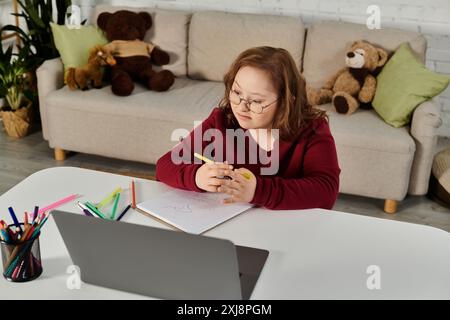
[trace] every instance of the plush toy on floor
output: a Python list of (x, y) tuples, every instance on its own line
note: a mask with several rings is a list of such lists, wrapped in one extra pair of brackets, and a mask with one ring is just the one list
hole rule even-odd
[(308, 88), (307, 93), (309, 104), (316, 105), (327, 103), (331, 101), (337, 112), (343, 114), (352, 114), (359, 108), (371, 108), (371, 102), (374, 96), (376, 88), (376, 82), (375, 73), (386, 63), (388, 56), (385, 50), (378, 48), (367, 42), (360, 40), (353, 43), (352, 47), (347, 53), (345, 59), (346, 67), (339, 71), (329, 79), (321, 89), (317, 90), (312, 88)]
[(65, 81), (68, 86), (72, 91), (78, 88), (84, 91), (89, 89), (89, 83), (94, 88), (98, 89), (102, 87), (102, 82), (103, 74), (101, 68), (102, 66), (111, 65), (109, 66), (115, 65), (116, 62), (113, 56), (104, 47), (100, 46), (96, 46), (91, 48), (89, 52), (88, 63), (80, 67), (74, 68), (69, 68), (66, 73), (65, 77)]
[(138, 13), (125, 10), (121, 10), (114, 13), (103, 12), (98, 16), (97, 23), (100, 28), (105, 31), (107, 39), (111, 42), (105, 46), (113, 52), (118, 64), (111, 68), (111, 83), (113, 93), (120, 96), (127, 96), (131, 94), (134, 89), (134, 81), (138, 81), (151, 90), (158, 91), (165, 91), (169, 89), (174, 82), (174, 76), (172, 72), (168, 70), (156, 71), (152, 69), (152, 64), (159, 66), (169, 64), (169, 54), (161, 49), (153, 43), (143, 41), (145, 34), (152, 26), (152, 19), (149, 13), (143, 12)]

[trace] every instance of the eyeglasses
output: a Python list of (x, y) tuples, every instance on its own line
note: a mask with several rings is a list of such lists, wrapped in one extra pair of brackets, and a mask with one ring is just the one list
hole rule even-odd
[(230, 102), (236, 106), (240, 105), (243, 100), (247, 109), (256, 114), (260, 114), (264, 111), (263, 110), (279, 100), (279, 98), (278, 98), (274, 101), (268, 104), (263, 106), (261, 103), (250, 99), (245, 99), (239, 95), (237, 91), (232, 89), (229, 94)]

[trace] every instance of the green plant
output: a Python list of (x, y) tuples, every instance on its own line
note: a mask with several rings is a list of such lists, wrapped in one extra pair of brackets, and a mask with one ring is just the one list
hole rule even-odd
[[(35, 70), (46, 60), (55, 58), (59, 56), (58, 52), (55, 46), (49, 22), (53, 22), (53, 13), (56, 13), (58, 24), (64, 24), (67, 9), (71, 4), (71, 0), (17, 0), (21, 10), (17, 15), (26, 25), (26, 31), (14, 25), (6, 25), (0, 28), (0, 35), (9, 31), (15, 32), (19, 36), (21, 44), (20, 53), (16, 59), (20, 57), (25, 57), (26, 59), (19, 59), (14, 65), (16, 72), (25, 66), (28, 82), (27, 89), (22, 92), (28, 99), (32, 101), (33, 105), (38, 106), (36, 77)], [(0, 97), (5, 97), (10, 89), (11, 96), (17, 97), (22, 95), (17, 95), (15, 89), (5, 87), (0, 84)], [(0, 61), (8, 63), (14, 61), (12, 52), (8, 48), (3, 54)], [(11, 70), (8, 66), (4, 66), (4, 70), (9, 70), (9, 80), (16, 78)], [(14, 105), (19, 100), (11, 99)], [(53, 7), (56, 3), (56, 8)]]
[(5, 97), (10, 108), (14, 111), (20, 108), (25, 100), (33, 101), (34, 99), (33, 93), (29, 87), (30, 65), (34, 63), (29, 58), (29, 48), (26, 46), (22, 47), (18, 47), (18, 53), (13, 53), (13, 46), (9, 46), (5, 52), (0, 45), (0, 97)]
[[(13, 25), (6, 25), (0, 29), (0, 34), (4, 31), (11, 31), (15, 32), (19, 35), (20, 39), (24, 46), (30, 49), (29, 53), (35, 58), (36, 68), (45, 60), (51, 59), (59, 56), (58, 52), (55, 46), (50, 26), (50, 22), (54, 22), (53, 17), (54, 9), (52, 0), (16, 0), (20, 6), (21, 12), (16, 15), (24, 20), (28, 31), (26, 32), (22, 29)], [(58, 24), (64, 24), (65, 15), (67, 10), (71, 3), (71, 0), (56, 0), (56, 12)]]

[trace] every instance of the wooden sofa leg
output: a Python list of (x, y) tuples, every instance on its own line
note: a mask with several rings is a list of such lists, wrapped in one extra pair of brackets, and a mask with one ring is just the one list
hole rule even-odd
[(390, 199), (386, 199), (385, 202), (384, 207), (384, 211), (387, 213), (392, 214), (396, 213), (397, 209), (397, 204), (399, 203), (395, 200)]
[(64, 161), (66, 158), (66, 154), (65, 150), (59, 148), (55, 148), (54, 151), (54, 156), (56, 161)]

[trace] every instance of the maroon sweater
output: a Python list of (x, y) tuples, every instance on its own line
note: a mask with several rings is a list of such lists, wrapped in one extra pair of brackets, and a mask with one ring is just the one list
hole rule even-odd
[[(335, 203), (339, 189), (339, 179), (340, 169), (338, 163), (334, 140), (332, 136), (326, 119), (318, 119), (301, 129), (295, 140), (289, 142), (279, 141), (279, 171), (274, 175), (269, 176), (260, 174), (261, 167), (268, 167), (271, 163), (263, 164), (258, 160), (256, 164), (249, 161), (244, 164), (237, 164), (236, 155), (243, 151), (246, 155), (246, 160), (250, 159), (248, 154), (249, 150), (248, 140), (240, 150), (236, 143), (231, 159), (226, 152), (226, 143), (222, 142), (220, 146), (215, 145), (216, 148), (223, 148), (223, 156), (227, 155), (226, 160), (236, 168), (244, 167), (253, 172), (257, 178), (257, 183), (254, 197), (250, 203), (270, 209), (296, 209), (319, 208), (331, 209)], [(196, 171), (203, 164), (192, 156), (194, 152), (201, 153), (211, 141), (201, 142), (202, 150), (194, 149), (193, 132), (201, 129), (202, 133), (211, 128), (218, 129), (225, 136), (225, 129), (237, 129), (241, 127), (230, 128), (227, 124), (224, 112), (220, 108), (215, 108), (207, 119), (199, 126), (185, 139), (174, 148), (184, 147), (189, 152), (178, 152), (187, 162), (176, 164), (172, 161), (171, 150), (159, 159), (156, 165), (156, 179), (176, 188), (200, 192), (204, 191), (196, 186), (195, 179)], [(213, 159), (218, 162), (225, 159)], [(258, 147), (258, 152), (262, 151)]]

